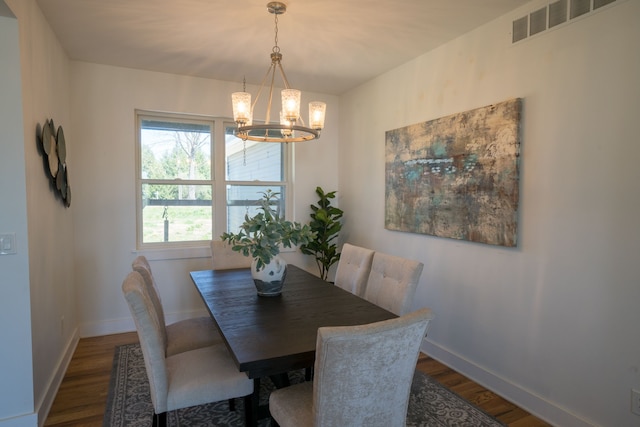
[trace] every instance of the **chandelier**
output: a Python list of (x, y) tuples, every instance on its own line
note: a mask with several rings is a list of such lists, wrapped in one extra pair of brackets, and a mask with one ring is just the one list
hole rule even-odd
[[(278, 43), (278, 16), (286, 12), (286, 4), (279, 2), (269, 2), (267, 6), (268, 11), (275, 16), (275, 42), (271, 54), (271, 64), (261, 83), (260, 88), (252, 104), (250, 95), (243, 86), (243, 92), (236, 92), (232, 94), (233, 117), (236, 124), (236, 136), (244, 141), (248, 140), (262, 142), (296, 142), (307, 141), (319, 138), (320, 132), (324, 126), (326, 107), (324, 102), (313, 101), (309, 103), (309, 127), (305, 124), (300, 115), (300, 105), (301, 91), (291, 88), (285, 74), (281, 63), (282, 57)], [(276, 72), (278, 70), (284, 84), (284, 88), (281, 92), (282, 108), (280, 112), (278, 122), (271, 122), (271, 110)], [(268, 101), (265, 119), (263, 124), (253, 124), (255, 106), (264, 88), (268, 78), (270, 78)]]

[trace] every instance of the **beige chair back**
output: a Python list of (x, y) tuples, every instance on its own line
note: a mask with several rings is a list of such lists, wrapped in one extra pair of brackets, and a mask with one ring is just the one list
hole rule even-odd
[(398, 318), (366, 325), (346, 327), (329, 327), (319, 328), (316, 349), (315, 375), (313, 387), (313, 415), (316, 427), (337, 426), (404, 427), (413, 377), (422, 341), (426, 334), (432, 315), (431, 310), (425, 308)]
[(340, 287), (360, 297), (364, 297), (367, 282), (370, 272), (374, 254), (373, 250), (345, 243), (342, 248), (335, 278), (335, 285)]
[(222, 270), (244, 268), (250, 268), (252, 260), (251, 257), (244, 256), (242, 253), (232, 250), (230, 245), (223, 241), (211, 240), (212, 264), (212, 270)]
[(169, 386), (168, 375), (165, 361), (166, 341), (162, 332), (164, 329), (161, 324), (144, 279), (140, 273), (133, 271), (127, 275), (122, 285), (122, 289), (135, 323), (144, 358), (145, 366), (149, 381), (153, 406), (156, 413), (167, 412), (167, 391)]
[(373, 258), (370, 275), (367, 282), (365, 294), (365, 299), (381, 307), (398, 315), (402, 315), (406, 313), (411, 309), (411, 305), (423, 267), (423, 263), (416, 261), (403, 258), (387, 254), (376, 252)]
[(306, 382), (279, 389), (272, 392), (269, 399), (269, 408), (273, 419), (282, 427), (311, 426), (315, 427), (352, 426), (383, 427), (404, 427), (414, 373), (422, 341), (426, 334), (432, 315), (431, 310), (425, 308), (395, 319), (364, 325), (340, 327), (323, 327), (318, 329), (316, 346), (315, 377), (313, 383)]
[(161, 333), (165, 342), (167, 342), (166, 327), (166, 322), (163, 307), (157, 285), (153, 276), (150, 265), (145, 256), (140, 255), (136, 257), (132, 263), (132, 269), (140, 274), (144, 281), (147, 291), (158, 317), (161, 327)]

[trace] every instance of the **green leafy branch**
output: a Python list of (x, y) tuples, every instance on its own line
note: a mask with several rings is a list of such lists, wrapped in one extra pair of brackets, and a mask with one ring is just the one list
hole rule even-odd
[(247, 213), (238, 233), (222, 233), (221, 238), (232, 246), (232, 250), (239, 252), (246, 256), (250, 256), (257, 260), (256, 269), (260, 270), (271, 261), (273, 257), (279, 254), (281, 247), (291, 247), (291, 245), (303, 245), (309, 243), (316, 236), (308, 225), (285, 220), (276, 209), (271, 206), (277, 203), (279, 193), (268, 190), (260, 194), (264, 195), (260, 201), (259, 212), (251, 218)]

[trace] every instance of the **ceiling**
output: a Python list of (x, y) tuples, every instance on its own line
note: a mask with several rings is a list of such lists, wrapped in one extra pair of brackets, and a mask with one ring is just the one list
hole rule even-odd
[[(274, 16), (267, 11), (268, 0), (36, 0), (71, 59), (110, 65), (239, 82), (246, 78), (247, 83), (260, 84), (267, 70), (274, 41)], [(278, 17), (278, 44), (283, 55), (282, 64), (292, 87), (309, 91), (331, 94), (340, 94), (531, 1), (529, 0), (286, 0), (287, 12)]]

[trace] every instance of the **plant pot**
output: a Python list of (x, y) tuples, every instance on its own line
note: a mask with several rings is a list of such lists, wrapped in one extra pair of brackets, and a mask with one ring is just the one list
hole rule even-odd
[(271, 261), (271, 262), (258, 271), (256, 268), (257, 260), (253, 259), (251, 266), (251, 274), (259, 296), (277, 296), (281, 294), (286, 276), (287, 268), (287, 262), (279, 255), (274, 256)]

